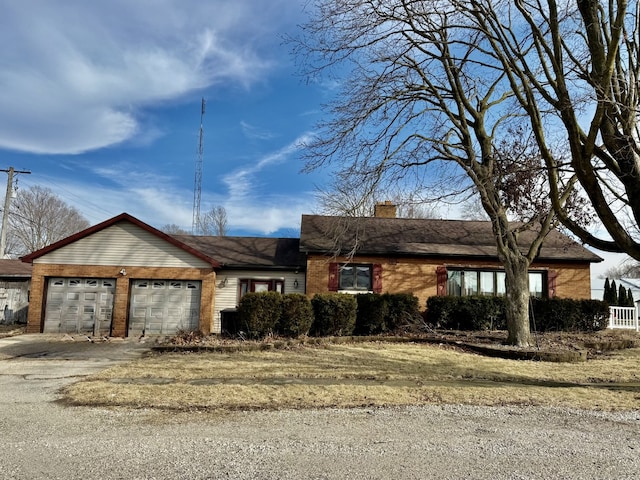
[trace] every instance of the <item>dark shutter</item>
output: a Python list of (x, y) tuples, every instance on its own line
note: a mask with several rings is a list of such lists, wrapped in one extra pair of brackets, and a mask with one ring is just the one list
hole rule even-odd
[(382, 292), (382, 264), (373, 264), (372, 272), (373, 274), (372, 284), (373, 292), (378, 294)]
[(550, 270), (547, 274), (547, 288), (548, 298), (552, 298), (556, 297), (557, 279), (558, 273), (554, 270)]
[(330, 263), (329, 266), (328, 291), (338, 291), (339, 281), (339, 274), (338, 276), (339, 264), (337, 263)]
[(445, 266), (440, 266), (436, 268), (437, 282), (437, 296), (446, 296), (447, 288), (446, 290), (447, 284), (446, 286), (447, 278), (447, 270)]

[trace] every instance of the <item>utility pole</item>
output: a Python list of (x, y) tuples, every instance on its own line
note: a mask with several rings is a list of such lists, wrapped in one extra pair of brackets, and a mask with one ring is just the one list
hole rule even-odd
[(19, 173), (30, 174), (30, 171), (15, 170), (13, 166), (8, 169), (0, 169), (0, 171), (8, 173), (8, 178), (2, 220), (2, 229), (0, 233), (0, 259), (5, 258), (6, 251), (7, 231), (8, 217), (10, 208), (10, 204), (13, 191), (13, 179), (14, 173)]

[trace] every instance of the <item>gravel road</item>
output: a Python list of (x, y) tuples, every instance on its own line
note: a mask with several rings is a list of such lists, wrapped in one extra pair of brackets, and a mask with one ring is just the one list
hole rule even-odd
[(146, 411), (109, 410), (100, 408), (66, 407), (55, 402), (59, 388), (112, 363), (143, 352), (139, 349), (132, 353), (90, 359), (68, 354), (41, 359), (7, 355), (1, 340), (0, 345), (0, 479), (422, 479), (609, 479), (640, 478), (640, 411), (613, 414), (532, 407), (491, 408), (448, 405), (424, 407), (336, 410), (169, 414)]

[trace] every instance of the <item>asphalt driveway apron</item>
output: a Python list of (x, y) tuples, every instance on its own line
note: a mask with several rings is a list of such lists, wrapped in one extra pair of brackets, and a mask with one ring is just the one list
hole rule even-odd
[(116, 364), (132, 360), (149, 352), (150, 345), (135, 340), (91, 341), (85, 337), (75, 337), (56, 335), (22, 335), (0, 339), (0, 408), (4, 411), (15, 403), (23, 404), (29, 401), (51, 401), (57, 398), (55, 394), (61, 387)]

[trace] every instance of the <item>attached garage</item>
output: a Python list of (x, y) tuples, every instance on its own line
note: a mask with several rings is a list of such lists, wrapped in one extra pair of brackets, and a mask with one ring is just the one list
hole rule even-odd
[(132, 280), (128, 335), (173, 334), (180, 330), (196, 330), (199, 325), (201, 294), (201, 281), (169, 280), (159, 280), (147, 279), (145, 280)]
[(211, 334), (215, 292), (216, 268), (220, 268), (220, 263), (205, 254), (125, 213), (92, 227), (26, 256), (21, 260), (32, 264), (31, 298), (28, 315), (27, 331), (31, 333), (42, 332), (121, 336), (133, 335), (172, 334), (181, 329), (192, 329)]
[(110, 335), (112, 320), (116, 280), (112, 278), (58, 278), (48, 278), (46, 301), (45, 306), (44, 333), (81, 333), (93, 335)]

